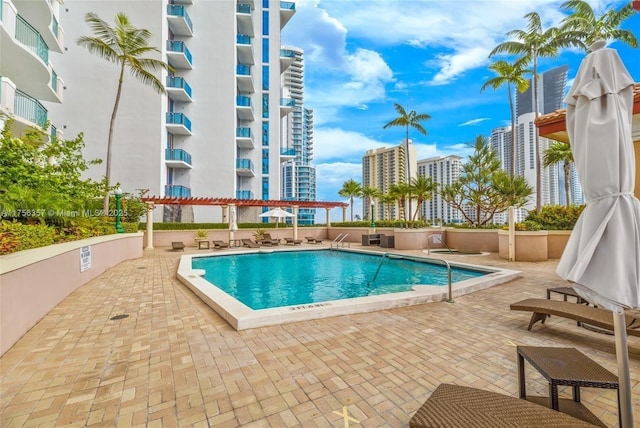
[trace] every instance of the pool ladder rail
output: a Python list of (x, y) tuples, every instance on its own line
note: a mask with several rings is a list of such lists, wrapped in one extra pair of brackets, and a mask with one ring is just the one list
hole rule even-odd
[[(451, 266), (449, 262), (442, 259), (422, 257), (418, 259), (413, 258), (409, 257), (396, 255), (394, 253), (393, 258), (401, 259), (416, 260), (428, 260), (434, 262), (440, 262), (444, 263), (447, 268), (448, 274), (448, 299), (445, 301), (448, 303), (454, 303), (452, 292), (452, 275)], [(386, 257), (387, 259), (391, 258), (390, 253), (384, 252), (382, 256), (372, 280), (368, 283), (369, 287), (376, 279)]]
[(343, 249), (345, 245), (344, 240), (348, 237), (348, 233), (341, 233), (331, 242), (330, 249), (334, 249), (333, 248), (335, 242), (337, 250), (340, 246), (341, 245)]

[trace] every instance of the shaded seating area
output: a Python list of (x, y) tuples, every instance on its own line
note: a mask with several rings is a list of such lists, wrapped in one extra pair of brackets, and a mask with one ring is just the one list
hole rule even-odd
[(285, 243), (288, 245), (298, 245), (302, 244), (302, 240), (291, 238), (286, 238), (285, 236)]
[(219, 240), (214, 240), (210, 242), (212, 242), (214, 246), (214, 249), (222, 249), (229, 248), (229, 243)]
[(552, 427), (556, 428), (593, 427), (594, 425), (565, 414), (531, 402), (513, 397), (484, 390), (468, 387), (441, 383), (410, 420), (409, 428), (446, 427), (472, 427), (477, 428), (484, 427), (488, 428), (505, 427)]
[(319, 239), (314, 237), (306, 236), (305, 239), (306, 239), (306, 243), (313, 244), (320, 244), (324, 241), (321, 239)]
[[(510, 310), (529, 312), (533, 312), (527, 330), (531, 330), (534, 324), (540, 320), (543, 325), (547, 317), (552, 315), (569, 319), (584, 323), (610, 331), (614, 330), (612, 312), (604, 309), (571, 302), (556, 300), (539, 299), (531, 298), (514, 303), (510, 305)], [(625, 321), (628, 335), (640, 337), (640, 319), (634, 317), (630, 315), (625, 315)]]
[(184, 251), (185, 245), (182, 241), (175, 241), (171, 243), (172, 249), (174, 251), (181, 250), (179, 251)]
[(242, 245), (244, 247), (255, 248), (259, 248), (260, 246), (260, 245), (250, 239), (248, 239), (244, 238), (246, 239), (241, 239)]

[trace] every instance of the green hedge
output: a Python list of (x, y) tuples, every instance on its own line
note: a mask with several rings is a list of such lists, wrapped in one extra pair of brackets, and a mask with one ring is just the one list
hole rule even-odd
[(541, 229), (550, 230), (573, 230), (578, 218), (584, 209), (585, 205), (574, 205), (569, 207), (557, 205), (544, 205), (539, 212), (534, 210), (529, 213), (526, 219), (526, 222), (533, 222), (539, 224)]

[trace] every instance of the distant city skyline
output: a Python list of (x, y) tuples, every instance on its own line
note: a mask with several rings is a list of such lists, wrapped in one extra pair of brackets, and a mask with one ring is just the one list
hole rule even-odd
[[(314, 161), (317, 171), (317, 199), (321, 201), (341, 201), (338, 191), (346, 180), (353, 179), (362, 183), (362, 158), (367, 150), (399, 145), (404, 137), (404, 130), (399, 128), (383, 130), (382, 126), (397, 115), (392, 105), (395, 101), (407, 109), (429, 114), (432, 118), (424, 123), (428, 136), (410, 132), (420, 160), (438, 156), (458, 155), (465, 161), (471, 151), (467, 144), (480, 135), (490, 138), (492, 128), (510, 125), (509, 103), (506, 86), (495, 91), (490, 89), (480, 92), (481, 84), (495, 75), (486, 68), (493, 60), (488, 59), (489, 52), (498, 44), (506, 40), (505, 32), (526, 27), (525, 14), (535, 10), (542, 17), (544, 28), (558, 25), (566, 15), (560, 10), (561, 1), (537, 0), (522, 2), (491, 0), (453, 3), (438, 0), (394, 1), (373, 0), (369, 1), (296, 0), (296, 14), (282, 32), (282, 43), (301, 47), (305, 53), (305, 104), (314, 109)], [(567, 87), (571, 85), (585, 52), (573, 49), (561, 51), (558, 59), (540, 59), (539, 73), (565, 64), (569, 66)], [(609, 45), (616, 49), (635, 81), (640, 81), (640, 52), (617, 41)], [(610, 8), (618, 9), (628, 1), (589, 1), (598, 14)], [(622, 24), (625, 29), (640, 29), (640, 13), (636, 13)], [(342, 213), (334, 209), (332, 220), (341, 220)], [(316, 222), (325, 222), (324, 212), (318, 212)], [(362, 208), (358, 200), (354, 213), (362, 213)]]

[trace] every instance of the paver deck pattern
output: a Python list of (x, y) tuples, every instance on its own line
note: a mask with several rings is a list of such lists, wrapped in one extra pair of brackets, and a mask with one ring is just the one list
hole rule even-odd
[[(0, 360), (0, 426), (5, 427), (58, 426), (153, 427), (344, 427), (344, 406), (352, 427), (406, 427), (412, 415), (440, 383), (447, 382), (518, 396), (516, 345), (575, 347), (612, 372), (617, 372), (613, 337), (575, 326), (575, 322), (555, 317), (527, 332), (528, 314), (509, 311), (509, 304), (527, 297), (544, 297), (546, 288), (565, 285), (555, 273), (556, 261), (533, 263), (510, 263), (495, 256), (439, 255), (433, 256), (468, 263), (507, 267), (524, 271), (522, 279), (456, 298), (454, 303), (438, 303), (240, 331), (236, 331), (175, 278), (179, 254), (161, 248), (145, 252), (144, 257), (119, 264), (71, 294), (16, 343)], [(582, 393), (583, 403), (609, 426), (618, 426), (616, 391), (586, 388)], [(630, 337), (629, 344), (632, 390), (636, 422), (640, 421), (640, 340)], [(533, 395), (548, 395), (547, 383), (534, 369), (527, 367), (527, 391)], [(570, 396), (571, 390), (560, 389), (561, 396)], [(125, 314), (129, 317), (111, 321), (113, 316)]]

